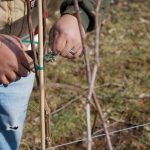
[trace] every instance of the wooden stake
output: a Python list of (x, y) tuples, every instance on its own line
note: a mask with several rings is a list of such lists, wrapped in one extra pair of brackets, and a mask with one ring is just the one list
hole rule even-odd
[(40, 98), (41, 114), (41, 150), (45, 150), (45, 116), (44, 109), (45, 93), (44, 77), (44, 63), (43, 59), (44, 61), (43, 57), (44, 59), (43, 53), (44, 55), (43, 46), (43, 22), (42, 13), (43, 15), (42, 10), (42, 0), (38, 0), (38, 13), (39, 29), (39, 60), (40, 76), (40, 96), (41, 100)]

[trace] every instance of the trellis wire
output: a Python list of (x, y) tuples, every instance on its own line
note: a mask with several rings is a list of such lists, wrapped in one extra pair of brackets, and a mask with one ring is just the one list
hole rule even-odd
[[(137, 128), (138, 128), (150, 125), (150, 122), (147, 123), (138, 125), (126, 128), (117, 130), (110, 132), (109, 133), (109, 134), (113, 134), (118, 133), (125, 131), (130, 130)], [(46, 150), (53, 150), (60, 147), (71, 145), (79, 142), (86, 141), (87, 141), (87, 138), (85, 138), (77, 140), (62, 144), (55, 146), (54, 146), (51, 148)], [(92, 136), (92, 139), (94, 139), (99, 137), (106, 136), (106, 134), (100, 134), (98, 135)]]

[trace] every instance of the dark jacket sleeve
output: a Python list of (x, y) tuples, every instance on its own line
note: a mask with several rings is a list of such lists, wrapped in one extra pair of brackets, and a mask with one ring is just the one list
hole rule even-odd
[[(86, 31), (90, 31), (94, 29), (95, 25), (95, 18), (93, 13), (96, 7), (96, 0), (79, 0), (79, 3), (81, 14), (82, 23)], [(66, 14), (75, 14), (74, 4), (74, 0), (64, 0), (64, 1), (61, 6), (60, 9), (60, 11), (61, 15)], [(104, 14), (106, 9), (110, 2), (110, 0), (102, 0), (102, 4), (100, 10), (100, 19), (102, 22), (104, 18)]]

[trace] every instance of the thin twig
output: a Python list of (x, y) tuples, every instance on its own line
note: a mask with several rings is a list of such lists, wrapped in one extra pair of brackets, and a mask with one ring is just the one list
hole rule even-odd
[(94, 114), (94, 119), (92, 127), (92, 134), (93, 134), (95, 126), (96, 126), (97, 117), (98, 115), (97, 110), (93, 110), (95, 111)]
[[(39, 65), (38, 60), (37, 52), (36, 52), (34, 39), (33, 26), (31, 14), (31, 5), (29, 0), (26, 0), (27, 4), (27, 14), (28, 26), (30, 38), (31, 43), (31, 47), (33, 52), (34, 58), (33, 56), (34, 62), (34, 67), (37, 68), (35, 67)], [(39, 79), (38, 72), (35, 68), (35, 73), (37, 84), (38, 88), (39, 86)]]
[(65, 104), (61, 107), (52, 112), (51, 115), (53, 115), (63, 110), (67, 107), (71, 105), (73, 103), (80, 99), (82, 96), (81, 95), (77, 97), (76, 97), (70, 101)]
[[(99, 134), (99, 133), (104, 131), (104, 129), (101, 129), (96, 131), (92, 134), (94, 135)], [(119, 123), (120, 122), (115, 122), (107, 126), (107, 128), (111, 127)]]
[(87, 89), (87, 86), (86, 88), (82, 88), (82, 87), (77, 85), (73, 85), (61, 83), (57, 83), (51, 82), (50, 86), (48, 83), (47, 87), (49, 88), (52, 87), (54, 89), (58, 89), (58, 88), (72, 90), (78, 92), (80, 92)]
[[(138, 125), (130, 127), (117, 130), (110, 132), (110, 134), (113, 134), (122, 132), (134, 129), (139, 128), (146, 126), (149, 126), (150, 124), (150, 122), (147, 123)], [(50, 149), (46, 149), (48, 150), (51, 150), (65, 146), (66, 146), (77, 143), (84, 141), (88, 140), (86, 139), (88, 138), (85, 138), (77, 140), (62, 144), (54, 146)], [(93, 139), (101, 137), (106, 136), (106, 134), (100, 134), (98, 135), (92, 136), (92, 140)]]

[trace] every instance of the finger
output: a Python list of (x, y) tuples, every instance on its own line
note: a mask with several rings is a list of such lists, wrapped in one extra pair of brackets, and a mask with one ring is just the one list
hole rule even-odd
[(82, 46), (79, 46), (76, 48), (77, 52), (75, 55), (75, 58), (78, 58), (82, 53)]
[(71, 49), (73, 50), (69, 52), (73, 55), (72, 58), (77, 58), (81, 55), (82, 51), (82, 47), (80, 43), (79, 42), (73, 42), (77, 44), (74, 44), (74, 47)]
[(61, 56), (69, 58), (73, 56), (70, 52), (71, 48), (72, 50), (74, 46), (73, 47), (73, 43), (72, 40), (68, 40), (64, 48), (61, 52), (60, 54)]
[(12, 72), (6, 75), (6, 76), (10, 83), (11, 82), (18, 80), (20, 77), (14, 72)]
[(60, 34), (56, 32), (56, 34), (54, 33), (55, 34), (54, 37), (53, 46), (52, 50), (54, 50), (57, 54), (58, 52), (58, 54), (62, 52), (62, 51), (65, 47), (66, 43), (66, 37), (62, 34)]
[(10, 83), (6, 76), (5, 75), (1, 77), (1, 82), (6, 85), (8, 85)]

